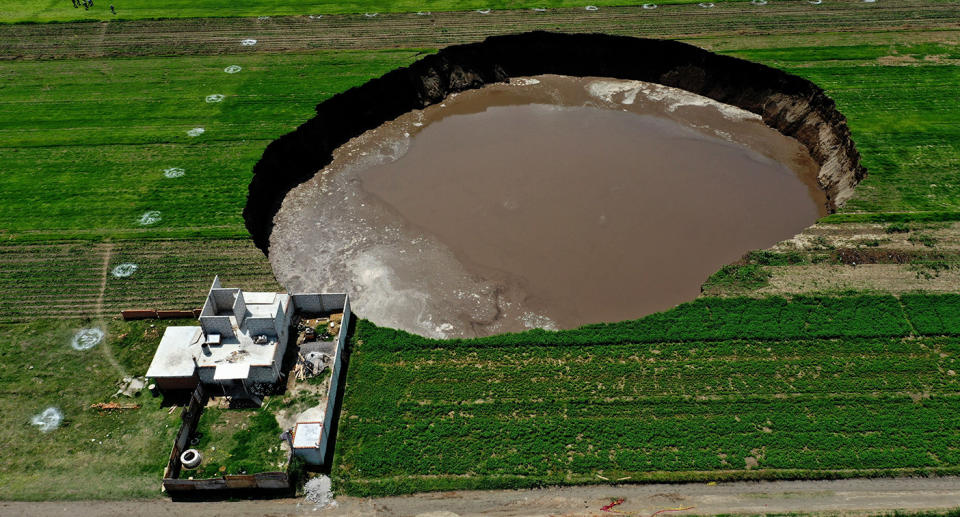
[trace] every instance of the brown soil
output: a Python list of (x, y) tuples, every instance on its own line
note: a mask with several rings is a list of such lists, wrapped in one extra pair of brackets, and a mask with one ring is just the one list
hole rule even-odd
[(856, 479), (833, 481), (742, 482), (713, 484), (699, 484), (554, 487), (530, 490), (502, 490), (426, 493), (407, 496), (368, 499), (338, 497), (336, 509), (321, 509), (297, 499), (261, 500), (229, 502), (187, 502), (175, 503), (165, 500), (127, 501), (34, 502), (0, 502), (0, 514), (26, 517), (62, 515), (110, 517), (199, 515), (232, 517), (305, 515), (334, 516), (393, 516), (446, 517), (495, 515), (505, 517), (560, 515), (567, 516), (589, 516), (616, 515), (600, 509), (619, 498), (625, 500), (614, 509), (627, 515), (646, 516), (665, 509), (687, 508), (667, 514), (677, 516), (727, 514), (780, 514), (800, 512), (807, 514), (875, 515), (900, 510), (942, 510), (954, 508), (960, 499), (959, 478), (899, 478), (895, 479)]

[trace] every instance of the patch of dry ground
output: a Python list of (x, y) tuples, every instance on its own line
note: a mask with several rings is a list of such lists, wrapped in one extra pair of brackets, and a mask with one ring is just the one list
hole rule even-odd
[(895, 294), (919, 291), (934, 292), (955, 292), (960, 284), (960, 268), (942, 272), (932, 278), (918, 277), (917, 272), (901, 265), (889, 264), (871, 264), (858, 266), (836, 265), (776, 266), (768, 267), (772, 274), (769, 285), (756, 291), (757, 295), (812, 293), (852, 290), (880, 291)]
[(530, 490), (503, 490), (425, 493), (408, 496), (367, 499), (339, 497), (335, 508), (322, 510), (298, 499), (263, 500), (228, 502), (110, 501), (32, 503), (0, 502), (0, 514), (45, 517), (58, 515), (120, 517), (132, 515), (151, 516), (202, 515), (227, 517), (305, 515), (336, 516), (443, 516), (447, 517), (493, 515), (504, 517), (557, 515), (572, 516), (608, 515), (600, 508), (621, 497), (625, 501), (614, 509), (629, 515), (649, 515), (664, 509), (689, 508), (670, 515), (762, 514), (795, 512), (799, 508), (813, 514), (869, 515), (896, 509), (912, 511), (923, 510), (942, 510), (955, 507), (960, 499), (960, 478), (919, 479), (891, 479), (820, 481), (748, 482), (708, 484), (556, 487)]
[(765, 257), (749, 253), (739, 264), (758, 264), (770, 277), (765, 286), (747, 292), (734, 286), (706, 289), (705, 295), (740, 295), (757, 296), (803, 294), (838, 294), (850, 290), (898, 294), (913, 292), (955, 292), (960, 284), (960, 222), (939, 223), (879, 224), (870, 223), (816, 224), (801, 233), (770, 248)]

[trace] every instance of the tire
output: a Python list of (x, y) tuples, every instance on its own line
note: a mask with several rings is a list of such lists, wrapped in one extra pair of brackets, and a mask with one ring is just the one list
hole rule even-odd
[(181, 463), (184, 468), (191, 469), (195, 468), (201, 464), (202, 460), (202, 456), (200, 452), (192, 448), (185, 451), (181, 454), (180, 459)]

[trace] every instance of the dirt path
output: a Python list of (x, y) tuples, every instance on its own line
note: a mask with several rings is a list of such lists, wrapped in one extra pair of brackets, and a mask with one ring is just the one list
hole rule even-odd
[[(103, 261), (100, 276), (100, 282), (99, 293), (94, 307), (95, 315), (95, 320), (101, 329), (107, 330), (107, 326), (105, 316), (104, 303), (109, 272), (109, 266), (114, 250), (114, 244), (109, 242), (103, 245)], [(116, 371), (120, 374), (121, 378), (125, 378), (129, 376), (123, 367), (116, 359), (114, 355), (108, 339), (103, 339), (100, 344), (100, 348), (107, 360)]]
[[(705, 39), (803, 34), (806, 46), (823, 43), (809, 39), (813, 33), (818, 38), (844, 37), (853, 30), (859, 33), (871, 32), (945, 30), (960, 30), (960, 1), (892, 0), (870, 4), (857, 0), (845, 0), (813, 6), (806, 2), (776, 2), (760, 7), (744, 2), (720, 3), (708, 10), (695, 4), (663, 6), (653, 11), (638, 7), (605, 7), (594, 13), (581, 8), (555, 9), (540, 13), (529, 10), (503, 10), (484, 15), (473, 12), (450, 12), (421, 16), (411, 13), (384, 13), (372, 19), (359, 15), (341, 15), (312, 19), (306, 16), (274, 17), (264, 21), (253, 18), (213, 18), (0, 25), (0, 59), (51, 59), (106, 56), (235, 54), (332, 49), (438, 48), (453, 44), (480, 40), (491, 35), (536, 30), (595, 32), (696, 41), (702, 46), (710, 44)], [(240, 39), (257, 38), (256, 46), (241, 47)]]
[(445, 517), (487, 515), (506, 517), (555, 515), (574, 516), (615, 515), (599, 510), (602, 506), (621, 498), (625, 501), (615, 508), (620, 515), (647, 516), (664, 509), (689, 508), (669, 515), (697, 515), (731, 513), (751, 514), (784, 512), (866, 514), (897, 510), (947, 509), (960, 506), (960, 477), (929, 479), (859, 479), (831, 481), (742, 482), (713, 485), (701, 484), (568, 487), (513, 491), (506, 490), (432, 493), (373, 499), (339, 497), (337, 508), (322, 510), (293, 499), (229, 502), (171, 502), (164, 500), (95, 502), (0, 503), (0, 515), (41, 516), (167, 516), (196, 515), (237, 517), (270, 515), (365, 516), (418, 516)]

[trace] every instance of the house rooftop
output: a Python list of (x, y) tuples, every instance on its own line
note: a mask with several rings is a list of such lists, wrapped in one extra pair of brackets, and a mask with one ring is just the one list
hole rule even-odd
[(198, 352), (204, 335), (200, 326), (187, 326), (177, 327), (171, 326), (166, 329), (149, 368), (146, 374), (147, 377), (188, 377), (193, 376), (197, 365), (194, 361), (194, 353), (192, 349), (195, 345)]

